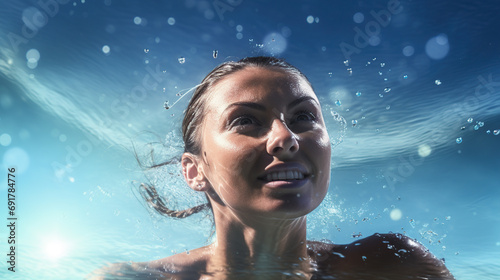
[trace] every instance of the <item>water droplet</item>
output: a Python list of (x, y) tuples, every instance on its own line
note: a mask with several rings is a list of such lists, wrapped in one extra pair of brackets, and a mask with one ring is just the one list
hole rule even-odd
[(164, 103), (164, 108), (168, 110), (170, 107), (169, 103), (170, 102), (166, 101)]
[(441, 85), (443, 83), (438, 79), (436, 80), (435, 81), (436, 86), (437, 85)]
[(217, 58), (218, 54), (218, 50), (213, 50), (213, 58)]
[(359, 91), (357, 91), (356, 94), (357, 97), (361, 96), (362, 93)]
[(468, 123), (472, 123), (473, 122), (473, 118), (468, 118), (467, 121)]
[(144, 51), (144, 53), (149, 53), (149, 49), (145, 48)]
[(353, 127), (357, 125), (357, 120), (352, 120), (352, 125)]
[(500, 134), (500, 130), (496, 129), (497, 130), (493, 130), (493, 133), (495, 136)]
[(179, 59), (178, 57), (178, 61), (180, 64), (184, 64), (185, 62), (185, 58), (184, 57), (180, 57)]
[(416, 225), (414, 220), (412, 219), (411, 218), (409, 222), (413, 229), (414, 228), (415, 228)]
[(461, 144), (462, 142), (462, 137), (458, 137), (457, 139), (456, 137), (456, 142), (457, 144)]
[(341, 101), (340, 100), (336, 100), (335, 105), (340, 106), (341, 106)]
[(391, 91), (391, 88), (390, 87), (386, 87), (385, 89), (384, 87), (384, 92), (387, 93)]
[(403, 77), (405, 79), (409, 78), (407, 77), (409, 76), (405, 74)]

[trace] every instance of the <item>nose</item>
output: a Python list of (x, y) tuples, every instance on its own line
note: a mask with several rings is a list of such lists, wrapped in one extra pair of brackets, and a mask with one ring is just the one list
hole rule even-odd
[(299, 150), (299, 145), (297, 137), (287, 126), (282, 120), (276, 119), (272, 125), (267, 144), (267, 151), (270, 155), (278, 157), (284, 157), (292, 155)]

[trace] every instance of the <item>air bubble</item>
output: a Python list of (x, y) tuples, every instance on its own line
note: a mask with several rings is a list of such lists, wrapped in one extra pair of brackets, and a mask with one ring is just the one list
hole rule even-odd
[(441, 85), (443, 83), (438, 79), (436, 80), (435, 81), (436, 86), (437, 85)]
[(385, 89), (384, 87), (384, 92), (387, 93), (391, 91), (391, 88), (390, 87), (386, 87)]
[(218, 50), (213, 50), (213, 57), (214, 59), (217, 58), (218, 54)]
[(335, 103), (335, 105), (340, 106), (342, 105), (340, 104), (342, 104), (340, 100), (336, 100)]
[(178, 57), (178, 61), (180, 64), (184, 64), (185, 62), (185, 58), (184, 57), (180, 57), (179, 59)]
[(472, 123), (473, 122), (473, 118), (468, 118), (467, 121), (468, 123)]
[(403, 77), (405, 79), (409, 78), (407, 77), (409, 76), (405, 74)]
[(479, 125), (479, 127), (483, 127), (484, 126), (484, 122), (479, 121), (479, 122), (476, 123)]
[(385, 63), (380, 63), (380, 67), (384, 67), (385, 65)]
[(149, 53), (149, 49), (145, 48), (144, 51), (144, 53)]
[(169, 108), (170, 110), (170, 106), (168, 101), (165, 101), (164, 104), (164, 108), (168, 110)]
[(343, 62), (345, 66), (349, 66), (349, 60), (347, 60), (343, 61)]
[(357, 91), (356, 94), (357, 97), (361, 96), (362, 93), (359, 91)]
[(362, 256), (362, 260), (365, 261), (366, 261), (367, 257), (366, 256)]
[(352, 68), (347, 68), (348, 74), (350, 76), (352, 76)]
[(479, 125), (477, 124), (475, 125), (474, 126), (474, 130), (477, 130), (475, 131), (479, 130)]
[(493, 130), (493, 134), (496, 136), (500, 134), (500, 130), (496, 129), (498, 130)]
[(456, 142), (457, 144), (461, 144), (462, 142), (462, 137), (458, 137), (457, 139), (456, 137)]

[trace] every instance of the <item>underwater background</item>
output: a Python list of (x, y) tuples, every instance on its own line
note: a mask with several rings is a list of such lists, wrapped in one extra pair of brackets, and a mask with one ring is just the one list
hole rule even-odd
[[(143, 172), (135, 158), (148, 163), (152, 150), (156, 162), (179, 157), (183, 149), (180, 124), (192, 90), (213, 67), (225, 61), (260, 55), (283, 57), (307, 75), (320, 99), (332, 141), (332, 179), (327, 198), (308, 218), (308, 239), (328, 239), (341, 245), (377, 233), (400, 232), (418, 240), (445, 262), (457, 279), (500, 279), (500, 32), (500, 3), (496, 1), (395, 1), (259, 1), (243, 0), (185, 1), (51, 0), (29, 1), (0, 0), (0, 228), (0, 279), (83, 279), (93, 270), (107, 263), (152, 260), (203, 246), (210, 242), (211, 222), (203, 213), (181, 221), (162, 217), (147, 207), (136, 188), (142, 182), (155, 182), (174, 208), (182, 209), (199, 204), (204, 197), (190, 191), (183, 181), (178, 163)], [(9, 270), (10, 251), (11, 240), (15, 240), (15, 273)], [(7, 226), (14, 221), (14, 232)]]

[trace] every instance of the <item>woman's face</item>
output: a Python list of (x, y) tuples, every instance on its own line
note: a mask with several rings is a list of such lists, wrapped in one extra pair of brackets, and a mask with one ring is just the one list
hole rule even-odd
[(292, 218), (306, 215), (319, 205), (327, 192), (330, 176), (330, 143), (317, 97), (305, 79), (276, 68), (247, 67), (222, 79), (208, 93), (207, 113), (203, 120), (200, 138), (202, 151), (200, 162), (206, 180), (220, 198), (213, 202), (239, 213), (277, 218)]

